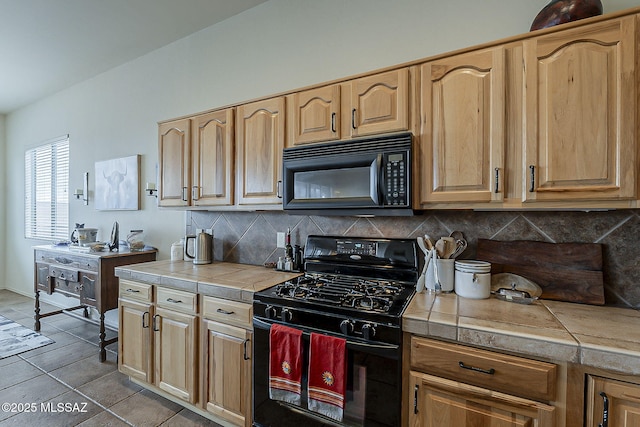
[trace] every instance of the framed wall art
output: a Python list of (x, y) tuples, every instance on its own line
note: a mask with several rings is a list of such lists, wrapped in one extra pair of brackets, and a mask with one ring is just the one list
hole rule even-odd
[(95, 165), (95, 206), (97, 210), (139, 210), (140, 206), (139, 186), (140, 154), (131, 156), (96, 162)]

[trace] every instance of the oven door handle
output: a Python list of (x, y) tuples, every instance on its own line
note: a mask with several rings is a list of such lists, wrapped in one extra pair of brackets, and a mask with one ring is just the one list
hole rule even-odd
[[(354, 341), (347, 339), (346, 342), (348, 349), (360, 352), (373, 353), (392, 358), (397, 358), (398, 351), (400, 347), (399, 345), (379, 343), (371, 344)], [(254, 316), (253, 319), (253, 326), (265, 330), (270, 330), (271, 325), (279, 322), (267, 322)], [(304, 338), (310, 338), (311, 332), (327, 335), (330, 335), (323, 331), (307, 328), (295, 328), (302, 331)]]

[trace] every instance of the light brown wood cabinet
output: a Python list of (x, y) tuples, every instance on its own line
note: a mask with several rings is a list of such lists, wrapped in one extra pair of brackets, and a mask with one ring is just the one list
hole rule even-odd
[(190, 201), (189, 189), (191, 185), (190, 167), (191, 157), (191, 142), (190, 131), (191, 123), (188, 118), (159, 124), (158, 132), (159, 144), (158, 148), (159, 158), (158, 206), (175, 207), (188, 206)]
[(628, 16), (586, 26), (524, 40), (524, 128), (523, 177), (524, 185), (522, 197), (524, 202), (635, 199), (637, 174), (636, 83), (635, 61), (636, 55), (636, 16)]
[(199, 353), (197, 305), (188, 301), (195, 301), (195, 294), (174, 290), (167, 290), (143, 283), (129, 280), (120, 280), (119, 316), (119, 350), (118, 367), (121, 372), (143, 382), (154, 386), (163, 391), (188, 403), (195, 404), (198, 398), (197, 359)]
[(288, 96), (288, 123), (289, 135), (287, 147), (309, 143), (345, 139), (367, 135), (409, 130), (410, 107), (409, 102), (409, 68), (403, 68), (324, 87), (298, 92)]
[[(605, 425), (609, 427), (631, 427), (640, 426), (640, 384), (629, 383), (612, 379), (589, 375), (587, 379), (586, 418), (586, 427), (597, 427)], [(607, 424), (604, 423), (605, 417), (605, 398), (607, 405)]]
[(426, 63), (421, 66), (421, 151), (420, 204), (439, 203), (473, 202), (480, 203), (502, 201), (503, 197), (505, 133), (505, 52), (501, 46), (480, 51), (463, 54)]
[(285, 97), (278, 97), (239, 106), (237, 110), (236, 140), (237, 146), (236, 172), (237, 200), (237, 205), (248, 205), (281, 204), (280, 189), (282, 178), (282, 152), (285, 142)]
[(202, 343), (203, 383), (204, 409), (236, 425), (250, 427), (252, 423), (252, 350), (251, 346), (252, 332), (252, 304), (232, 301), (206, 296), (202, 296)]
[(233, 205), (234, 201), (233, 193), (234, 187), (234, 109), (230, 108), (222, 110), (196, 116), (191, 120), (192, 126), (191, 134), (192, 140), (192, 170), (191, 205), (196, 206), (226, 206)]
[(407, 396), (408, 422), (411, 427), (513, 427), (517, 426), (540, 427), (558, 427), (558, 412), (552, 403), (556, 398), (556, 366), (553, 364), (420, 337), (412, 336), (409, 359), (410, 366)]

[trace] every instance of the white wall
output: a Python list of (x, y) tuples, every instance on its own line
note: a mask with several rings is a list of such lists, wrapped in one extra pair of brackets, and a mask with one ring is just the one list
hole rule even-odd
[[(9, 246), (4, 243), (6, 240), (6, 202), (7, 198), (4, 196), (7, 194), (6, 179), (6, 175), (8, 162), (6, 154), (5, 133), (5, 123), (6, 119), (5, 115), (0, 114), (0, 272), (6, 272), (5, 263), (6, 258), (5, 254), (9, 250)], [(5, 281), (3, 280), (2, 273), (0, 273), (0, 289), (5, 289)]]
[[(136, 154), (142, 154), (141, 182), (156, 181), (157, 122), (163, 120), (404, 62), (526, 32), (535, 15), (549, 0), (271, 0), (262, 5), (8, 115), (6, 122), (6, 155), (3, 168), (13, 191), (5, 192), (6, 236), (0, 231), (0, 241), (8, 269), (2, 268), (6, 288), (28, 295), (32, 294), (33, 268), (32, 245), (42, 243), (25, 239), (22, 226), (24, 213), (22, 190), (24, 177), (23, 155), (25, 149), (62, 134), (70, 134), (71, 154), (70, 189), (80, 188), (83, 171), (90, 173), (90, 191), (94, 189), (94, 162)], [(168, 258), (170, 244), (185, 232), (184, 212), (157, 209), (155, 199), (143, 196), (140, 211), (96, 211), (91, 200), (88, 207), (72, 199), (70, 203), (70, 223), (81, 222), (100, 229), (99, 239), (107, 239), (114, 220), (120, 223), (121, 235), (133, 228), (144, 228), (149, 244), (160, 248), (160, 258)], [(612, 0), (606, 2), (605, 13), (637, 6), (638, 0)]]

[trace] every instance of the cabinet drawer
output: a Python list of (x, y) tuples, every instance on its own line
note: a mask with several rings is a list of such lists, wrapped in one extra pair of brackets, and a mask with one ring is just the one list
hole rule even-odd
[(245, 328), (251, 328), (252, 322), (252, 305), (244, 303), (217, 298), (204, 296), (202, 299), (202, 314), (203, 318), (217, 321), (221, 323), (239, 326)]
[(411, 368), (420, 371), (462, 382), (533, 399), (550, 401), (554, 400), (556, 391), (556, 364), (537, 361), (515, 356), (507, 355), (486, 350), (417, 337), (411, 337)]
[(166, 288), (158, 287), (156, 290), (156, 306), (191, 314), (197, 314), (197, 295), (192, 293)]
[(138, 282), (134, 282), (122, 279), (119, 279), (119, 298), (140, 301), (151, 302), (152, 298), (152, 285)]
[(78, 282), (78, 270), (62, 267), (55, 265), (49, 265), (49, 275), (55, 279), (59, 279), (65, 281)]

